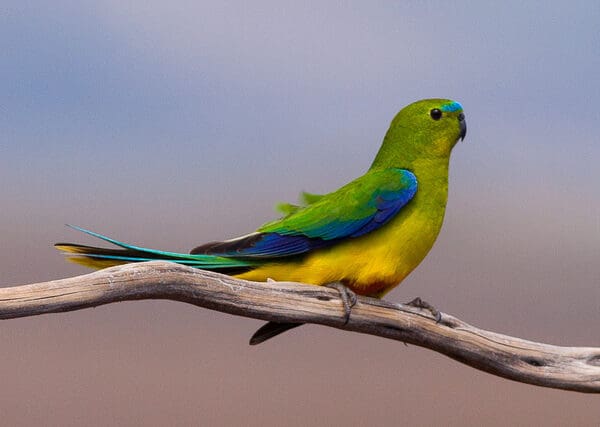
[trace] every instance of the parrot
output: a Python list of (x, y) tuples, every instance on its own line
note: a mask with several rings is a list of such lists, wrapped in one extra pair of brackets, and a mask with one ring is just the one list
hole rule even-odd
[[(128, 244), (76, 226), (71, 227), (114, 245), (119, 248), (96, 247), (70, 243), (56, 243), (55, 247), (69, 256), (69, 260), (96, 269), (134, 262), (162, 260), (226, 274), (240, 279), (254, 281), (290, 281), (322, 286), (333, 286), (340, 291), (348, 319), (356, 295), (381, 298), (405, 279), (421, 262), (433, 246), (442, 227), (447, 202), (450, 154), (454, 146), (466, 136), (467, 128), (463, 107), (458, 102), (447, 99), (423, 99), (402, 108), (393, 119), (373, 162), (366, 173), (327, 195), (302, 193), (300, 205), (282, 203), (277, 206), (283, 217), (266, 223), (250, 234), (226, 240), (200, 244), (188, 254), (150, 249)], [(257, 344), (301, 324), (269, 322), (251, 338), (250, 344)]]

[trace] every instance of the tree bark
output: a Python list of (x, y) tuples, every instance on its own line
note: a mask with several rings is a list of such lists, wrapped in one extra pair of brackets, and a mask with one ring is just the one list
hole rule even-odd
[(429, 311), (361, 296), (352, 309), (349, 321), (344, 324), (344, 309), (338, 291), (325, 287), (286, 282), (249, 282), (216, 273), (195, 269), (173, 263), (154, 261), (110, 268), (81, 276), (46, 282), (4, 288), (0, 288), (0, 319), (6, 319), (77, 310), (120, 301), (150, 299), (165, 299), (186, 302), (198, 306), (231, 314), (271, 321), (320, 324), (345, 330), (379, 336), (431, 349), (477, 369), (512, 380), (541, 386), (590, 393), (600, 393), (600, 347), (563, 347), (534, 342), (479, 329), (445, 313), (438, 324)]

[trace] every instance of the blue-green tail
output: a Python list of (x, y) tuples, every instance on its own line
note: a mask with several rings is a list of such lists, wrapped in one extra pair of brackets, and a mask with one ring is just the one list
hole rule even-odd
[(168, 261), (203, 269), (221, 272), (227, 274), (239, 274), (256, 266), (255, 262), (228, 257), (204, 254), (187, 254), (156, 250), (130, 245), (77, 226), (67, 225), (72, 228), (103, 240), (119, 247), (119, 249), (95, 247), (69, 243), (58, 243), (54, 245), (57, 249), (66, 253), (71, 261), (91, 268), (98, 269), (129, 263), (156, 260)]

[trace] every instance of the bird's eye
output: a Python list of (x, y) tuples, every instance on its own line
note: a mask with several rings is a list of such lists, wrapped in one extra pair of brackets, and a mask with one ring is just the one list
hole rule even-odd
[(430, 111), (430, 115), (433, 120), (437, 120), (441, 119), (442, 115), (442, 111), (436, 108)]

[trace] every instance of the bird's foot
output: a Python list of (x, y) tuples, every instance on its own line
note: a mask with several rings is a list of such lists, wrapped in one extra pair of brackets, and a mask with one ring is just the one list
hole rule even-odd
[(434, 317), (437, 324), (442, 320), (442, 316), (440, 311), (439, 311), (432, 305), (426, 301), (422, 300), (420, 297), (416, 297), (411, 301), (405, 304), (406, 305), (417, 308), (426, 310), (430, 312)]
[[(268, 322), (259, 329), (255, 333), (250, 340), (250, 345), (254, 345), (259, 344), (276, 336), (291, 329), (302, 325), (302, 323), (291, 323), (287, 322), (283, 323), (275, 322)], [(338, 282), (334, 282), (324, 286), (337, 290), (340, 294), (344, 307), (345, 314), (344, 319), (344, 324), (348, 323), (350, 316), (351, 308), (357, 303), (357, 297), (354, 292), (344, 285)], [(271, 279), (267, 279), (267, 282), (275, 282)]]
[(338, 282), (334, 282), (325, 285), (326, 287), (334, 289), (338, 291), (342, 300), (344, 307), (345, 316), (344, 317), (344, 325), (348, 323), (350, 316), (352, 307), (356, 304), (357, 300), (356, 294), (349, 288), (343, 284)]

